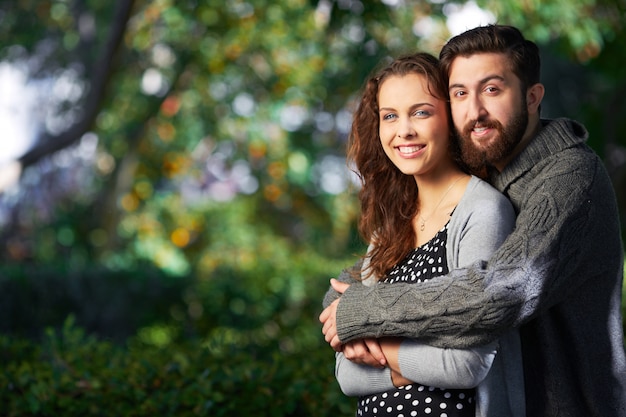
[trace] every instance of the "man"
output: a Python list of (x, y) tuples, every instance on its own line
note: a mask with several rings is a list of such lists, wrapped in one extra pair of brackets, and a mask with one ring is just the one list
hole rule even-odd
[(615, 417), (626, 416), (626, 363), (620, 306), (623, 276), (623, 253), (616, 200), (610, 180), (600, 160), (585, 143), (588, 134), (582, 125), (569, 119), (541, 120), (539, 112), (545, 88), (539, 83), (540, 61), (537, 47), (512, 26), (491, 25), (470, 30), (453, 38), (443, 47), (440, 56), (443, 71), (448, 75), (450, 100), (453, 121), (460, 138), (464, 161), (476, 172), (488, 172), (492, 185), (509, 197), (518, 214), (515, 230), (492, 258), (426, 283), (365, 286), (351, 279), (351, 271), (346, 271), (338, 278), (353, 285), (335, 282), (325, 299), (325, 309), (320, 316), (326, 341), (355, 361), (379, 366), (386, 363), (374, 338), (393, 336), (416, 338), (435, 346), (461, 348), (483, 344), (493, 340), (512, 327), (519, 327), (523, 350), (527, 416), (548, 416)]

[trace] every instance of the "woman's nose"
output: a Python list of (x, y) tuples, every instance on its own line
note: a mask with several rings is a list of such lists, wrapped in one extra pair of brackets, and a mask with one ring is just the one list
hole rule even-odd
[(402, 120), (401, 120), (399, 125), (397, 135), (401, 138), (410, 138), (416, 136), (417, 133), (409, 119), (404, 119)]

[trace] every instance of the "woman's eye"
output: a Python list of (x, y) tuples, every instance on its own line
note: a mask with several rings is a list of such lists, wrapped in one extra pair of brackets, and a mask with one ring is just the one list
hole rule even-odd
[(395, 118), (395, 114), (391, 113), (387, 114), (383, 116), (383, 120), (389, 120)]
[(428, 111), (424, 110), (418, 110), (414, 112), (414, 116), (419, 117), (426, 117), (431, 114)]

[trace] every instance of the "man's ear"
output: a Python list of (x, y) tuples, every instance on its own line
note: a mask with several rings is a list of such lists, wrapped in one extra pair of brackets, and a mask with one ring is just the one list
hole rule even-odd
[(526, 94), (528, 113), (531, 114), (537, 113), (544, 95), (545, 91), (544, 85), (540, 83), (536, 83), (527, 89), (527, 93)]

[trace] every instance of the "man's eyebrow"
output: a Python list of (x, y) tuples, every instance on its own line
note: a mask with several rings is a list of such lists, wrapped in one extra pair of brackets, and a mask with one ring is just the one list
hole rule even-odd
[(499, 75), (494, 74), (486, 77), (481, 80), (480, 79), (480, 84), (484, 84), (489, 82), (490, 81), (495, 80), (503, 82), (505, 82), (505, 78)]
[(454, 83), (449, 86), (449, 90), (451, 90), (457, 88), (463, 88), (464, 86), (464, 84), (458, 83)]
[[(493, 74), (494, 75), (489, 75), (485, 77), (478, 82), (479, 85), (483, 85), (493, 80), (502, 81), (500, 82), (505, 82), (507, 81), (503, 77), (499, 75)], [(449, 86), (449, 90), (451, 90), (455, 88), (464, 88), (465, 86), (464, 84), (460, 83), (454, 83)]]

